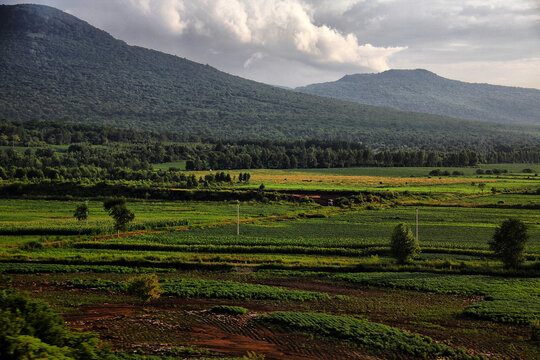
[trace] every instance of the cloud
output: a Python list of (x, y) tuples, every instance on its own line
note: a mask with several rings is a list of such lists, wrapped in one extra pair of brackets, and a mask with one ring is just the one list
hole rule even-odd
[[(424, 68), (445, 74), (455, 74), (463, 68), (463, 76), (455, 77), (463, 80), (480, 81), (473, 73), (474, 66), (465, 64), (485, 64), (493, 67), (480, 72), (486, 76), (485, 83), (497, 79), (502, 83), (509, 84), (531, 66), (530, 59), (540, 58), (540, 3), (536, 0), (256, 0), (92, 0), (33, 0), (33, 2), (54, 6), (75, 15), (129, 43), (162, 51), (214, 66), (221, 70), (260, 81), (289, 86), (295, 86), (336, 79), (348, 73), (384, 71), (389, 68)], [(530, 84), (540, 89), (540, 78), (530, 80)], [(21, 0), (0, 1), (4, 3), (17, 3)], [(503, 69), (507, 72), (501, 75), (497, 70)]]
[(257, 53), (252, 54), (244, 63), (243, 67), (247, 69), (248, 68), (250, 68), (253, 63), (259, 60), (262, 60), (265, 56), (266, 55), (260, 52), (255, 52)]
[[(319, 26), (313, 22), (313, 7), (299, 0), (269, 0), (265, 1), (237, 0), (192, 1), (172, 0), (157, 1), (131, 0), (130, 5), (135, 7), (150, 20), (158, 22), (162, 19), (162, 23), (172, 32), (184, 37), (196, 37), (203, 43), (209, 44), (213, 50), (223, 54), (230, 48), (239, 47), (255, 49), (255, 53), (265, 52), (270, 55), (321, 66), (345, 65), (362, 69), (368, 68), (377, 71), (388, 70), (387, 59), (405, 47), (377, 47), (368, 43), (360, 44), (355, 34), (341, 32), (337, 29), (323, 24)], [(250, 57), (242, 62), (246, 68), (255, 58)]]

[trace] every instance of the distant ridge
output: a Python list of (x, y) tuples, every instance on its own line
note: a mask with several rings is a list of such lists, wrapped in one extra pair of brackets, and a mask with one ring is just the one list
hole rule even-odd
[(401, 110), (423, 112), (473, 120), (497, 122), (511, 124), (540, 124), (540, 90), (533, 89), (469, 83), (446, 79), (426, 70), (417, 69), (415, 70), (390, 70), (376, 74), (363, 74), (347, 75), (337, 81), (310, 85), (303, 87), (296, 88), (297, 91), (377, 106), (386, 106)]
[(408, 112), (341, 101), (274, 87), (227, 74), (214, 68), (164, 53), (127, 44), (75, 17), (54, 8), (38, 5), (0, 5), (0, 118), (23, 121), (38, 120), (76, 122), (127, 128), (197, 134), (228, 138), (301, 139), (338, 139), (362, 142), (378, 150), (399, 149), (453, 150), (466, 148), (487, 151), (512, 144), (527, 147), (540, 144), (540, 132), (538, 127), (494, 125), (436, 115)]

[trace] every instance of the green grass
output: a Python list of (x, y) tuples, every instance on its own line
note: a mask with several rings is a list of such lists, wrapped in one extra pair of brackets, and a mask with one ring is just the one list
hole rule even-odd
[[(240, 224), (240, 237), (236, 236), (236, 225), (196, 229), (188, 231), (162, 234), (151, 234), (134, 237), (131, 241), (135, 243), (151, 243), (175, 245), (197, 245), (294, 246), (312, 247), (361, 248), (368, 246), (388, 246), (390, 236), (394, 227), (401, 222), (414, 226), (415, 216), (415, 207), (399, 207), (376, 210), (365, 210), (336, 215), (325, 218), (319, 218), (256, 224)], [(537, 210), (517, 209), (437, 207), (419, 207), (419, 237), (421, 247), (437, 247), (461, 249), (479, 249), (486, 250), (496, 227), (504, 220), (510, 217), (521, 219), (529, 226), (530, 239), (526, 247), (527, 252), (540, 253), (540, 215)]]
[[(36, 200), (16, 199), (0, 199), (0, 233), (13, 235), (34, 234), (60, 235), (77, 234), (80, 226), (83, 232), (96, 234), (103, 233), (113, 233), (113, 221), (104, 210), (101, 201), (89, 201), (89, 218), (88, 225), (79, 224), (72, 215), (79, 201)], [(168, 222), (177, 222), (186, 221), (191, 225), (209, 224), (236, 220), (236, 203), (218, 202), (209, 203), (205, 202), (140, 201), (127, 203), (128, 208), (135, 213), (135, 219), (131, 226), (137, 229), (150, 228), (157, 224)], [(309, 205), (245, 203), (241, 205), (241, 220), (253, 218), (293, 214), (307, 210)]]
[[(501, 322), (518, 323), (525, 324), (540, 316), (540, 278), (509, 278), (475, 275), (462, 275), (400, 272), (396, 273), (388, 272), (380, 273), (371, 273), (337, 274), (319, 274), (314, 276), (326, 276), (331, 279), (348, 282), (360, 286), (376, 286), (442, 293), (485, 296), (485, 300), (471, 306), (464, 310), (464, 314), (471, 317)], [(302, 276), (298, 273), (291, 272), (288, 276)]]
[(317, 169), (296, 169), (291, 171), (297, 172), (316, 173), (341, 175), (354, 176), (370, 176), (393, 177), (407, 177), (414, 176), (427, 177), (430, 171), (436, 169), (446, 170), (451, 173), (454, 171), (460, 171), (464, 173), (464, 176), (471, 176), (476, 175), (476, 169), (482, 169), (486, 170), (491, 169), (497, 169), (506, 170), (510, 173), (520, 174), (530, 176), (535, 174), (523, 174), (522, 169), (531, 168), (536, 170), (540, 170), (540, 164), (482, 164), (475, 167), (393, 167), (363, 167), (341, 168)]

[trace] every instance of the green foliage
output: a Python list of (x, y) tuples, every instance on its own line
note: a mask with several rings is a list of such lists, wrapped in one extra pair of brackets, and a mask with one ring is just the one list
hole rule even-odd
[(504, 221), (500, 226), (496, 228), (492, 239), (489, 243), (490, 249), (494, 251), (495, 255), (501, 259), (507, 268), (515, 268), (524, 262), (524, 254), (525, 244), (529, 238), (527, 231), (527, 227), (521, 220), (511, 218)]
[(128, 294), (133, 295), (138, 297), (146, 303), (158, 299), (163, 292), (161, 289), (157, 276), (154, 274), (143, 274), (131, 279), (130, 279), (128, 283), (127, 290)]
[(0, 290), (0, 313), (2, 320), (0, 324), (0, 357), (4, 359), (28, 359), (41, 358), (65, 360), (69, 359), (92, 360), (108, 359), (112, 360), (116, 358), (106, 347), (102, 347), (101, 343), (95, 335), (88, 333), (80, 333), (70, 332), (59, 316), (43, 302), (31, 299), (27, 295), (15, 293), (8, 290)]
[(467, 295), (478, 295), (486, 297), (485, 301), (479, 302), (465, 309), (463, 313), (469, 317), (509, 323), (526, 324), (540, 316), (540, 281), (539, 277), (531, 278), (510, 278), (475, 275), (460, 275), (398, 272), (374, 272), (372, 273), (340, 274), (328, 274), (331, 279), (344, 281), (363, 286), (367, 285), (444, 293), (451, 293)]
[(239, 306), (221, 305), (216, 305), (211, 308), (211, 312), (216, 314), (237, 315), (242, 315), (247, 313), (248, 309)]
[[(316, 292), (288, 290), (283, 288), (261, 285), (228, 281), (196, 280), (182, 280), (178, 281), (166, 281), (160, 285), (164, 295), (185, 298), (207, 298), (230, 299), (240, 300), (241, 299), (264, 300), (309, 301), (315, 301), (329, 298), (328, 294)], [(91, 288), (127, 291), (127, 284), (105, 280), (89, 281), (82, 281), (74, 280), (67, 283), (79, 288)]]
[(24, 251), (33, 251), (43, 249), (43, 245), (42, 243), (38, 241), (32, 240), (33, 241), (28, 241), (20, 245), (19, 248)]
[(142, 267), (125, 266), (105, 265), (84, 265), (80, 264), (76, 265), (60, 264), (34, 263), (26, 263), (14, 262), (12, 263), (0, 262), (0, 273), (15, 274), (55, 273), (75, 273), (82, 272), (105, 273), (145, 273), (168, 272), (172, 270), (165, 268)]
[(86, 203), (82, 203), (77, 206), (73, 215), (78, 221), (82, 221), (87, 220), (88, 216), (88, 207)]
[(128, 223), (134, 220), (135, 216), (126, 206), (126, 199), (122, 197), (123, 198), (109, 198), (105, 200), (103, 204), (104, 208), (115, 221), (114, 227), (117, 232), (126, 231)]
[(384, 325), (350, 317), (330, 315), (319, 313), (276, 312), (258, 317), (263, 323), (277, 325), (288, 330), (297, 331), (328, 337), (336, 338), (340, 340), (348, 340), (356, 345), (376, 353), (384, 354), (385, 358), (398, 359), (406, 358), (427, 359), (437, 359), (441, 358), (456, 359), (480, 359), (480, 357), (468, 355), (465, 350), (452, 348), (434, 341), (428, 337), (424, 337)]
[(9, 337), (10, 344), (7, 352), (12, 359), (37, 359), (60, 360), (73, 360), (74, 358), (70, 356), (70, 351), (67, 347), (61, 348), (57, 346), (53, 346), (43, 342), (39, 339), (28, 335), (18, 335), (20, 336)]
[(398, 260), (398, 262), (403, 264), (408, 262), (420, 252), (420, 248), (417, 239), (413, 236), (412, 232), (408, 226), (402, 223), (397, 225), (394, 229), (391, 237), (391, 241), (390, 245), (391, 251), (392, 256)]

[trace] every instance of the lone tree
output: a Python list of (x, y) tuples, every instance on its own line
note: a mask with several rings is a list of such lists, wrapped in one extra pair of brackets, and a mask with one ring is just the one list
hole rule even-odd
[(135, 216), (126, 206), (126, 199), (122, 197), (120, 198), (109, 198), (104, 201), (104, 208), (115, 221), (114, 227), (117, 232), (118, 237), (121, 230), (126, 232), (127, 226), (130, 222), (134, 220)]
[(484, 183), (479, 183), (478, 186), (482, 193), (482, 195), (486, 186), (486, 184)]
[(500, 226), (496, 228), (495, 232), (492, 239), (489, 243), (490, 249), (494, 252), (497, 257), (501, 259), (506, 268), (517, 268), (524, 260), (523, 254), (525, 248), (525, 244), (529, 237), (527, 230), (527, 226), (520, 220), (510, 218), (502, 222)]
[(393, 257), (397, 259), (400, 264), (406, 263), (409, 261), (420, 252), (420, 248), (417, 240), (414, 236), (410, 228), (406, 224), (401, 223), (394, 228), (391, 238), (391, 253)]
[(73, 216), (76, 218), (79, 223), (79, 239), (80, 237), (82, 225), (82, 221), (86, 221), (87, 223), (88, 217), (88, 207), (86, 203), (80, 203), (76, 208)]
[(158, 279), (155, 274), (143, 274), (141, 275), (130, 279), (129, 284), (127, 290), (128, 294), (136, 296), (140, 298), (145, 303), (147, 303), (154, 299), (158, 299), (163, 292), (160, 287)]

